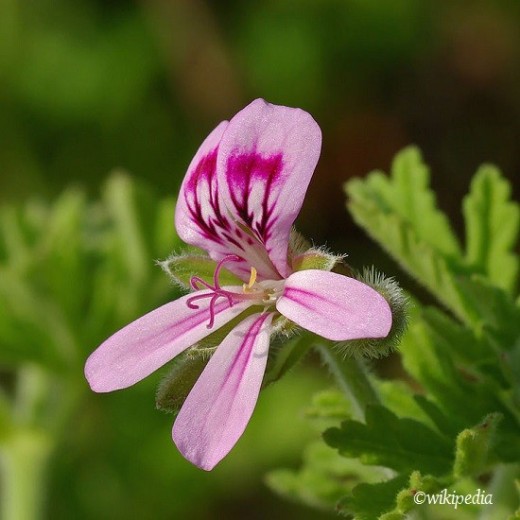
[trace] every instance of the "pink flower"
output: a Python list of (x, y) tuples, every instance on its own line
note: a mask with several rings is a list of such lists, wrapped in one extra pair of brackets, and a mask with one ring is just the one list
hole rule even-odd
[[(242, 434), (251, 416), (258, 397), (268, 358), (270, 335), (276, 322), (284, 317), (301, 327), (334, 341), (388, 336), (392, 323), (391, 310), (386, 300), (372, 288), (352, 278), (331, 272), (314, 269), (294, 271), (289, 241), (292, 226), (299, 211), (320, 153), (322, 132), (311, 116), (302, 110), (272, 105), (258, 98), (229, 121), (221, 122), (206, 139), (194, 157), (182, 185), (176, 209), (175, 222), (179, 236), (187, 243), (205, 250), (216, 263), (213, 285), (195, 276), (191, 280), (193, 292), (150, 312), (109, 337), (87, 360), (84, 374), (95, 392), (108, 392), (133, 385), (246, 310), (250, 311), (228, 334), (212, 356), (181, 408), (173, 427), (173, 440), (183, 455), (197, 466), (209, 471), (231, 450)], [(219, 272), (223, 265), (245, 282), (242, 286), (219, 286)]]

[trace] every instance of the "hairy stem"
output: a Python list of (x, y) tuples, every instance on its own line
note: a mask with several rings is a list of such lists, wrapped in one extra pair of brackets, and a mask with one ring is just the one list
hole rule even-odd
[(317, 343), (316, 347), (322, 359), (329, 369), (341, 390), (345, 393), (353, 405), (353, 411), (357, 418), (364, 418), (364, 413), (367, 405), (380, 403), (379, 398), (368, 377), (366, 367), (360, 359), (352, 358), (344, 358), (336, 352), (333, 348), (322, 343)]

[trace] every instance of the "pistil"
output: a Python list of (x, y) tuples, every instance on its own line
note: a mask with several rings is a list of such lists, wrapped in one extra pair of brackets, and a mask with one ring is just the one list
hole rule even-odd
[(215, 306), (218, 299), (222, 297), (227, 299), (230, 307), (232, 307), (236, 301), (253, 300), (257, 300), (262, 303), (265, 299), (265, 290), (258, 292), (253, 289), (256, 282), (257, 272), (255, 268), (251, 266), (251, 273), (249, 282), (243, 285), (243, 293), (238, 293), (225, 290), (220, 286), (219, 275), (224, 263), (240, 261), (242, 259), (235, 255), (228, 255), (218, 262), (213, 277), (213, 285), (197, 276), (190, 277), (190, 285), (194, 290), (198, 291), (204, 288), (209, 289), (211, 292), (207, 294), (196, 294), (187, 299), (186, 303), (189, 308), (194, 309), (198, 309), (199, 305), (194, 302), (201, 300), (210, 298), (209, 308), (210, 316), (207, 328), (210, 329), (213, 327), (215, 318)]

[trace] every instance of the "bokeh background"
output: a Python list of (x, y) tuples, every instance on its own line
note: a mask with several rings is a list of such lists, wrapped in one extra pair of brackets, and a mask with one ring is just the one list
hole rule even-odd
[[(460, 227), (460, 201), (478, 164), (494, 161), (512, 182), (518, 199), (520, 159), (520, 3), (513, 0), (466, 1), (412, 0), (260, 0), (256, 1), (150, 0), (37, 0), (0, 0), (0, 202), (4, 216), (29, 211), (33, 246), (47, 229), (42, 223), (57, 196), (74, 186), (86, 202), (77, 210), (92, 213), (100, 197), (114, 201), (128, 177), (109, 177), (115, 169), (125, 170), (139, 188), (159, 200), (175, 196), (187, 166), (201, 141), (220, 120), (227, 119), (256, 97), (275, 103), (300, 107), (312, 113), (323, 130), (323, 152), (297, 227), (315, 242), (349, 254), (349, 261), (357, 267), (371, 262), (397, 275), (397, 269), (357, 230), (346, 212), (342, 183), (375, 168), (387, 170), (394, 154), (405, 145), (417, 143), (432, 168), (432, 183), (438, 193), (440, 206), (450, 214), (456, 228)], [(95, 327), (84, 324), (91, 279), (68, 279), (56, 301), (56, 288), (64, 283), (61, 266), (69, 245), (66, 239), (53, 243), (55, 258), (44, 248), (34, 246), (24, 268), (9, 251), (10, 232), (5, 217), (0, 244), (0, 261), (11, 270), (0, 270), (0, 286), (18, 279), (42, 298), (53, 297), (75, 335), (77, 354), (67, 373), (79, 395), (59, 436), (49, 473), (47, 512), (48, 518), (194, 518), (323, 518), (329, 516), (283, 502), (265, 487), (262, 476), (271, 468), (297, 465), (304, 442), (317, 435), (301, 417), (313, 392), (331, 383), (313, 358), (263, 394), (252, 422), (236, 449), (213, 473), (206, 474), (190, 466), (177, 453), (170, 439), (171, 417), (154, 410), (154, 389), (160, 374), (122, 393), (101, 396), (89, 394), (81, 372), (82, 361), (101, 339), (127, 321), (175, 295), (166, 278), (154, 274), (164, 287), (142, 298), (145, 276), (132, 294), (138, 303)], [(37, 345), (45, 330), (36, 329), (28, 340), (24, 319), (31, 321), (39, 311), (18, 305), (19, 321), (0, 337), (0, 381), (7, 394), (14, 391), (17, 371), (34, 353), (21, 361), (11, 354), (15, 347)], [(166, 230), (160, 247), (149, 251), (164, 256), (180, 245)], [(68, 303), (81, 291), (83, 301), (73, 317), (68, 316)], [(164, 203), (162, 224), (170, 226), (174, 203)], [(111, 280), (115, 292), (126, 281), (124, 267)], [(103, 264), (104, 245), (96, 250), (96, 263)], [(38, 271), (38, 263), (53, 262), (48, 271)], [(15, 305), (6, 288), (4, 305)]]

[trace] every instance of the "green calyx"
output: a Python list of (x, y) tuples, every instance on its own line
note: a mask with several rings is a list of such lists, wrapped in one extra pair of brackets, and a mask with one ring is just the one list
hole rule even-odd
[(312, 248), (294, 257), (292, 261), (292, 267), (294, 271), (299, 271), (311, 269), (330, 271), (343, 259), (343, 255), (336, 255), (319, 248)]

